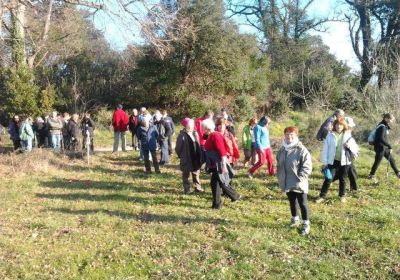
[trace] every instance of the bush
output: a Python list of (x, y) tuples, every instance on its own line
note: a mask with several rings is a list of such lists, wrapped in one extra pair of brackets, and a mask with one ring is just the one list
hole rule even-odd
[(112, 120), (113, 112), (106, 107), (101, 107), (94, 115), (93, 117), (95, 122), (96, 122), (96, 126), (100, 128), (107, 129), (110, 127)]
[(234, 112), (236, 120), (241, 121), (246, 121), (252, 117), (255, 116), (255, 111), (253, 103), (250, 97), (244, 94), (240, 94), (235, 100), (234, 105)]

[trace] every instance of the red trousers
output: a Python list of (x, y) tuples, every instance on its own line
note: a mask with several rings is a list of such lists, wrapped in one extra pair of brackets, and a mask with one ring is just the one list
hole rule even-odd
[(267, 162), (268, 168), (268, 172), (271, 176), (275, 175), (274, 169), (274, 165), (272, 152), (271, 148), (266, 148), (268, 149), (261, 150), (257, 150), (258, 160), (255, 164), (256, 165), (252, 166), (249, 170), (249, 173), (253, 174), (261, 167)]

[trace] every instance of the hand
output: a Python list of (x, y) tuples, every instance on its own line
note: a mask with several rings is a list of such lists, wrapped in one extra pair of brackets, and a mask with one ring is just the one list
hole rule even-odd
[(226, 165), (223, 165), (222, 169), (222, 173), (224, 174), (228, 173), (228, 169), (227, 169)]
[(392, 152), (392, 149), (390, 147), (389, 152), (389, 156)]

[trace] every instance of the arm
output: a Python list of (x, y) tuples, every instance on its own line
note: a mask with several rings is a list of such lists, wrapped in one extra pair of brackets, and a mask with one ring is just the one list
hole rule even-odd
[(258, 127), (257, 125), (254, 129), (254, 130), (253, 134), (254, 132), (255, 142), (255, 147), (258, 151), (260, 148), (260, 144), (261, 132)]
[(328, 136), (324, 141), (323, 148), (321, 154), (321, 161), (325, 167), (325, 165), (328, 165), (328, 154), (329, 146), (328, 141), (329, 143), (329, 137), (330, 139), (329, 134)]
[(376, 138), (381, 144), (385, 146), (389, 149), (391, 149), (391, 145), (385, 140), (385, 137), (387, 133), (387, 128), (383, 125), (381, 125), (376, 131)]
[(184, 137), (181, 133), (177, 138), (175, 147), (175, 151), (179, 158), (180, 158), (182, 152), (183, 146)]
[(299, 177), (301, 181), (307, 180), (310, 175), (311, 175), (312, 171), (312, 159), (310, 154), (308, 150), (306, 150), (302, 152), (301, 157), (301, 164), (300, 168), (298, 172), (298, 177)]

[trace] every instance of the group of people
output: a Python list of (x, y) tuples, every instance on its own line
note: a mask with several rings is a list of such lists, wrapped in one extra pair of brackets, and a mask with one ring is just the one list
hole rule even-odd
[[(222, 207), (222, 194), (234, 202), (240, 199), (241, 195), (231, 186), (240, 157), (240, 150), (237, 144), (233, 117), (224, 108), (216, 117), (210, 109), (197, 119), (185, 117), (181, 122), (183, 128), (177, 136), (174, 149), (179, 159), (184, 194), (191, 194), (191, 186), (195, 192), (204, 192), (200, 179), (201, 168), (211, 175), (210, 182), (212, 193), (212, 208), (218, 209)], [(288, 198), (291, 215), (290, 227), (300, 226), (299, 206), (303, 222), (301, 232), (306, 236), (310, 231), (310, 217), (308, 204), (309, 178), (312, 172), (312, 163), (311, 154), (299, 139), (299, 129), (294, 126), (286, 127), (283, 132), (282, 142), (276, 156), (276, 167), (274, 162), (269, 133), (270, 120), (266, 115), (259, 119), (251, 118), (245, 126), (241, 135), (244, 157), (243, 166), (248, 169), (248, 178), (252, 179), (257, 171), (266, 163), (269, 176), (277, 175), (279, 185)], [(168, 164), (173, 150), (172, 137), (175, 133), (175, 124), (165, 110), (150, 114), (147, 108), (133, 109), (130, 117), (123, 109), (123, 105), (118, 105), (112, 117), (112, 126), (114, 130), (114, 139), (113, 152), (117, 152), (120, 138), (122, 142), (122, 151), (126, 151), (126, 132), (130, 130), (132, 137), (132, 148), (140, 152), (140, 160), (144, 161), (145, 171), (148, 175), (152, 173), (151, 162), (156, 173), (160, 173), (160, 166)], [(345, 115), (343, 110), (338, 109), (322, 125), (317, 134), (317, 139), (323, 142), (321, 157), (324, 180), (316, 203), (323, 202), (333, 181), (339, 180), (339, 197), (342, 202), (346, 202), (346, 177), (350, 182), (350, 190), (357, 191), (357, 174), (354, 161), (359, 156), (359, 147), (352, 135), (355, 124), (353, 119)], [(68, 113), (60, 114), (53, 112), (52, 116), (38, 117), (34, 124), (29, 116), (21, 119), (16, 115), (7, 128), (16, 150), (31, 151), (34, 141), (37, 147), (50, 147), (56, 150), (65, 149), (74, 151), (78, 149), (80, 136), (83, 136), (82, 144), (90, 142), (90, 148), (93, 152), (93, 132), (96, 126), (87, 112), (81, 121), (76, 113), (70, 117)], [(384, 156), (388, 160), (397, 177), (400, 177), (400, 172), (391, 153), (392, 148), (387, 139), (394, 117), (388, 113), (383, 115), (383, 119), (370, 134), (369, 141), (375, 151), (375, 160), (368, 178), (376, 182), (375, 173)], [(160, 150), (160, 160), (156, 153)]]
[(13, 143), (13, 147), (15, 151), (30, 152), (33, 147), (42, 148), (50, 148), (56, 151), (71, 151), (75, 152), (85, 148), (88, 143), (91, 151), (95, 150), (93, 141), (95, 125), (94, 121), (90, 118), (90, 113), (85, 113), (81, 121), (78, 114), (72, 114), (72, 116), (68, 113), (61, 114), (55, 111), (50, 115), (46, 115), (43, 117), (37, 117), (34, 122), (32, 116), (24, 116), (20, 117), (15, 115), (8, 125), (8, 133)]

